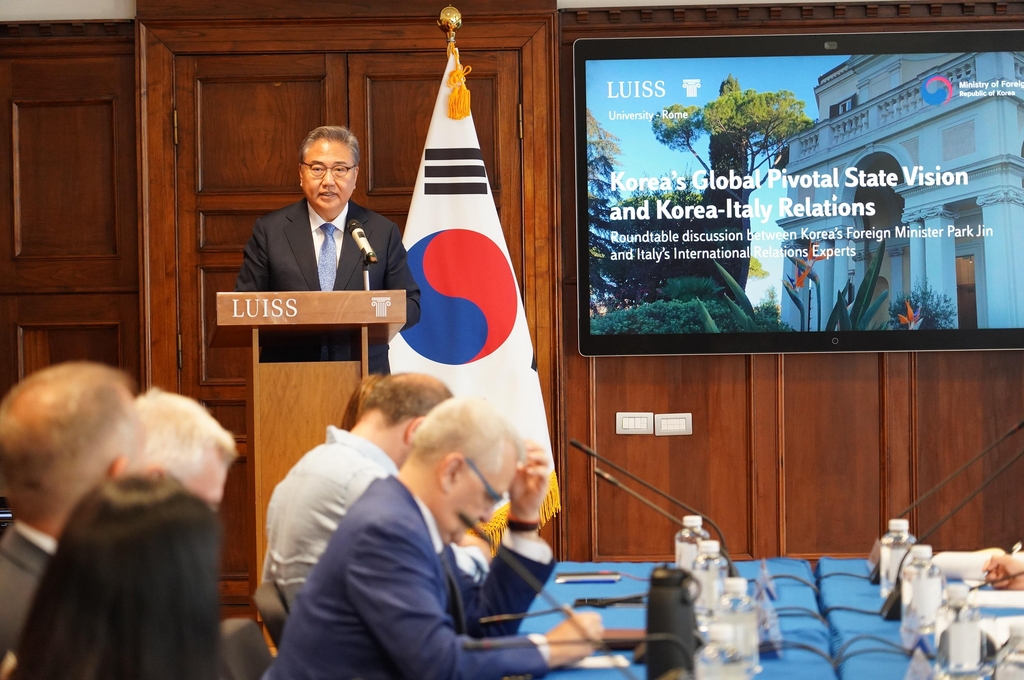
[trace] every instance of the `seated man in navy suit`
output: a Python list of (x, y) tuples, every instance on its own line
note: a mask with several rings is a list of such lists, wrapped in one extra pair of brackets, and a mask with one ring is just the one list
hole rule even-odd
[[(413, 327), (420, 319), (420, 290), (408, 266), (407, 255), (397, 225), (378, 214), (350, 201), (358, 177), (359, 145), (355, 136), (345, 127), (321, 126), (311, 131), (300, 146), (299, 181), (306, 198), (258, 219), (244, 253), (244, 260), (236, 280), (235, 290), (239, 292), (276, 291), (324, 291), (363, 290), (362, 253), (346, 226), (353, 220), (359, 223), (378, 260), (368, 267), (370, 290), (395, 289), (407, 291), (405, 328)], [(298, 344), (263, 347), (260, 360), (266, 362), (283, 361), (358, 360), (360, 355), (351, 347), (348, 337), (325, 336)], [(383, 344), (369, 347), (369, 372), (389, 374), (388, 346)]]
[[(535, 530), (550, 478), (544, 453), (525, 453), (522, 441), (495, 409), (482, 400), (450, 399), (433, 409), (415, 433), (411, 455), (397, 476), (374, 481), (345, 516), (296, 600), (283, 637), (279, 657), (263, 680), (380, 680), (402, 678), (421, 680), (497, 680), (509, 675), (543, 676), (549, 669), (587, 657), (603, 631), (598, 614), (578, 614), (542, 635), (514, 637), (520, 621), (483, 625), (479, 620), (486, 615), (526, 612), (536, 594), (498, 555), (488, 576), (479, 587), (458, 574), (449, 546), (467, 530), (461, 516), (480, 522), (489, 520), (496, 502), (509, 495), (510, 517), (518, 531), (507, 531), (500, 551), (510, 551), (543, 583), (554, 569), (551, 549)], [(469, 638), (496, 637), (509, 642), (487, 650), (465, 648)]]

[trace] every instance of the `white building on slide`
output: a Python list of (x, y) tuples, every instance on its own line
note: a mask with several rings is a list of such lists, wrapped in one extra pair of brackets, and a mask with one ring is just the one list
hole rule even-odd
[[(819, 78), (815, 93), (822, 119), (809, 131), (791, 140), (787, 173), (829, 172), (838, 166), (841, 179), (847, 166), (874, 173), (881, 169), (899, 174), (902, 183), (894, 188), (790, 188), (788, 196), (802, 204), (808, 196), (811, 201), (874, 202), (877, 214), (870, 217), (823, 217), (789, 218), (778, 221), (785, 230), (860, 229), (892, 229), (876, 292), (889, 289), (889, 302), (920, 282), (950, 297), (956, 307), (959, 328), (1024, 327), (1024, 159), (1021, 154), (1024, 143), (1024, 87), (998, 88), (1014, 95), (962, 97), (960, 82), (1024, 81), (1024, 54), (1003, 52), (950, 55), (901, 55), (855, 56)], [(823, 242), (822, 247), (852, 248), (855, 254), (817, 262), (813, 268), (822, 283), (822, 327), (835, 302), (837, 292), (851, 279), (858, 288), (865, 271), (865, 253), (875, 254), (879, 243), (874, 240)], [(907, 186), (901, 167), (923, 166), (924, 171), (967, 171), (969, 182), (959, 186)], [(922, 84), (934, 75), (943, 76), (954, 84), (953, 98), (945, 104), (927, 104), (922, 97)], [(941, 238), (896, 237), (896, 227), (941, 229)], [(786, 294), (782, 296), (783, 320), (798, 329), (800, 313)], [(887, 303), (872, 321), (888, 319)], [(973, 230), (950, 236), (948, 226)], [(817, 311), (810, 312), (811, 331), (817, 328)]]

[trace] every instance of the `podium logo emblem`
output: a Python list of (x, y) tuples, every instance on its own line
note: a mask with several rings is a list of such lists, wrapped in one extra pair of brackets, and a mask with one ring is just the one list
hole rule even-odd
[(387, 308), (391, 306), (391, 296), (386, 297), (371, 297), (371, 304), (375, 309), (376, 317), (381, 318), (387, 317)]

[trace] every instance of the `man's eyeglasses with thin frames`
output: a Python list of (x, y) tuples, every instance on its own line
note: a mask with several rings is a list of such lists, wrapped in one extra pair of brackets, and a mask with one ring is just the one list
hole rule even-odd
[(311, 176), (316, 179), (322, 179), (329, 169), (335, 180), (344, 180), (355, 166), (336, 165), (329, 168), (324, 165), (316, 163), (311, 164), (303, 162), (302, 165), (307, 167)]
[(473, 461), (466, 456), (464, 459), (471, 470), (479, 479), (482, 483), (489, 498), (496, 504), (508, 501), (508, 494), (500, 494), (493, 488)]

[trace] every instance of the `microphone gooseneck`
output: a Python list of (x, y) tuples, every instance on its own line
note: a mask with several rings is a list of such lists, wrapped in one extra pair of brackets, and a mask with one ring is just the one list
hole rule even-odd
[[(496, 550), (492, 540), (486, 533), (479, 530), (475, 522), (463, 512), (459, 512), (458, 516), (461, 522), (489, 545), (493, 554), (510, 568), (537, 594), (556, 610), (564, 615), (580, 634), (584, 640), (602, 651), (609, 652), (608, 646), (602, 641), (593, 639), (574, 618), (575, 612), (569, 605), (559, 602), (529, 570), (510, 551)], [(486, 640), (467, 640), (464, 644), (465, 649), (483, 649), (494, 648), (495, 640), (490, 641)], [(634, 674), (627, 668), (618, 667), (622, 675), (630, 680), (638, 680)], [(469, 647), (469, 643), (489, 643), (492, 647)], [(521, 641), (506, 641), (521, 644)]]
[[(587, 455), (606, 465), (679, 507), (693, 514), (701, 517), (719, 536), (721, 551), (729, 566), (730, 577), (739, 575), (730, 557), (725, 536), (721, 529), (711, 518), (676, 498), (672, 496), (631, 472), (600, 455), (595, 451), (575, 439), (570, 439), (570, 445), (580, 450)], [(669, 518), (677, 524), (682, 525), (679, 519), (643, 498), (621, 483), (612, 482), (635, 497)]]
[[(1004, 464), (959, 502), (951, 510), (920, 536), (918, 543), (922, 542), (932, 535), (954, 515), (1010, 467), (1024, 456), (1024, 448)], [(905, 562), (910, 553), (909, 549), (901, 560), (897, 572), (897, 578), (892, 591), (887, 598), (881, 609), (881, 614), (885, 620), (900, 620), (902, 615), (900, 603), (901, 601), (902, 569)]]
[(1011, 436), (1024, 428), (1024, 420), (1022, 420), (1003, 435), (996, 441), (957, 469), (922, 495), (916, 500), (895, 516), (897, 517), (903, 517), (951, 481), (962, 473), (969, 467), (978, 461)]

